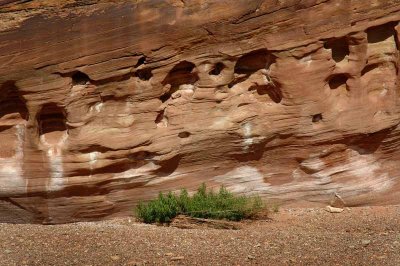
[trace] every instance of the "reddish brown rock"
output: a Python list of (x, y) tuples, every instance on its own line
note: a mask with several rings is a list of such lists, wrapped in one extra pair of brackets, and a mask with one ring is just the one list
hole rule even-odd
[(154, 197), (157, 192), (185, 187), (192, 189), (205, 181), (211, 186), (224, 185), (238, 193), (258, 193), (264, 197), (296, 204), (328, 203), (335, 192), (346, 202), (346, 206), (399, 203), (400, 195), (399, 168), (399, 59), (400, 1), (369, 0), (365, 1), (281, 0), (250, 1), (246, 0), (130, 1), (54, 1), (50, 0), (24, 1), (9, 0), (0, 2), (0, 215), (2, 221), (60, 223), (130, 214), (136, 201)]

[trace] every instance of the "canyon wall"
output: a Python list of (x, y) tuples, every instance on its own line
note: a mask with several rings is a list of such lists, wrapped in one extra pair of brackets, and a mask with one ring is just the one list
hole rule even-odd
[(185, 187), (192, 190), (204, 181), (211, 187), (225, 186), (236, 193), (256, 193), (270, 200), (287, 204), (307, 206), (329, 203), (333, 195), (339, 195), (348, 206), (400, 203), (400, 147), (399, 42), (400, 0), (133, 0), (129, 1), (75, 0), (33, 0), (29, 1), (3, 0), (0, 4), (0, 222), (60, 223), (105, 218), (131, 214), (136, 202), (153, 198), (159, 191), (176, 190)]

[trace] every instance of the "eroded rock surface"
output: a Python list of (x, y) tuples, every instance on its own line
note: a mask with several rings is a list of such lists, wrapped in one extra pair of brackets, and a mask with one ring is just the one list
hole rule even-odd
[(227, 1), (207, 0), (63, 1), (41, 0), (25, 1), (7, 0), (0, 3), (0, 221), (56, 223), (95, 219), (130, 214), (136, 202), (154, 197), (160, 191), (185, 188), (192, 189), (205, 182), (212, 186), (224, 185), (238, 193), (256, 193), (271, 199), (302, 204), (329, 203), (333, 195), (339, 195), (348, 206), (400, 203), (399, 157), (400, 133), (399, 61), (400, 1), (374, 0), (359, 1), (325, 0), (243, 0)]

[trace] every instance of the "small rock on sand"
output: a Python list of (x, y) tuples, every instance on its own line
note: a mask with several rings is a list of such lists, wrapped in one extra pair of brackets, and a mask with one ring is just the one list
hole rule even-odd
[(324, 209), (327, 211), (331, 213), (340, 213), (344, 211), (345, 210), (341, 208), (331, 207), (333, 206), (328, 206)]

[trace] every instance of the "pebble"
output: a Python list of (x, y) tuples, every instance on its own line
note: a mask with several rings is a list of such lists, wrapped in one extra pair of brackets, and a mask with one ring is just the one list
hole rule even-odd
[(361, 242), (364, 247), (369, 245), (371, 242), (370, 240), (362, 240), (362, 242)]
[(174, 261), (183, 260), (184, 258), (184, 256), (178, 256), (176, 257), (172, 257), (171, 260)]
[(327, 211), (331, 213), (340, 213), (344, 211), (345, 210), (341, 208), (337, 208), (330, 206), (328, 206), (324, 209)]
[(255, 259), (255, 257), (251, 255), (248, 255), (247, 258), (251, 260)]

